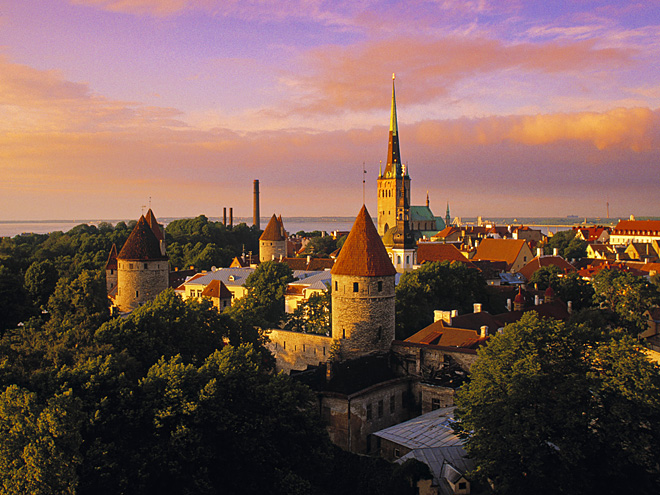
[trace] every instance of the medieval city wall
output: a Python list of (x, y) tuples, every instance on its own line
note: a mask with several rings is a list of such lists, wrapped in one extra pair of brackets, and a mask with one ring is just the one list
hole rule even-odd
[(120, 260), (118, 263), (118, 277), (117, 281), (118, 289), (117, 296), (115, 300), (117, 305), (121, 311), (130, 311), (142, 304), (152, 300), (161, 292), (167, 289), (169, 285), (169, 266), (167, 260), (149, 261), (128, 261)]
[(331, 337), (320, 335), (273, 329), (265, 332), (270, 341), (267, 346), (276, 358), (276, 370), (288, 373), (292, 370), (296, 370), (300, 371), (305, 370), (310, 366), (317, 366), (321, 363), (328, 361), (330, 358), (333, 340)]

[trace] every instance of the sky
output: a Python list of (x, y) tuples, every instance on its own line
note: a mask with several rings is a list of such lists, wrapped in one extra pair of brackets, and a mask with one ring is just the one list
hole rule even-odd
[(89, 219), (137, 219), (149, 203), (158, 217), (221, 216), (223, 208), (233, 207), (234, 216), (252, 217), (252, 180), (260, 179), (262, 216), (355, 216), (364, 201), (372, 214), (376, 215), (376, 183), (380, 162), (386, 161), (393, 73), (395, 78), (401, 157), (410, 172), (412, 204), (424, 204), (428, 190), (433, 213), (442, 217), (448, 202), (454, 217), (566, 216), (606, 217), (608, 202), (610, 217), (660, 216), (660, 0), (625, 1), (365, 0), (0, 0), (0, 220)]

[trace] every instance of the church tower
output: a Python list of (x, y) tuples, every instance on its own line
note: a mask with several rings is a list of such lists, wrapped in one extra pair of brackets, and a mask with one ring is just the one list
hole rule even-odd
[(385, 352), (389, 350), (395, 335), (395, 270), (368, 212), (364, 205), (359, 213), (349, 234), (331, 271), (332, 289), (332, 339), (339, 343), (340, 359), (356, 358), (374, 352)]
[(164, 244), (155, 231), (162, 233), (153, 213), (151, 212), (152, 226), (145, 217), (141, 216), (116, 258), (117, 262), (117, 294), (115, 300), (115, 304), (121, 312), (132, 311), (144, 303), (152, 300), (161, 292), (167, 289), (169, 285), (169, 265), (167, 256), (164, 252)]
[(397, 225), (398, 215), (397, 211), (401, 204), (405, 204), (404, 218), (407, 217), (408, 231), (410, 227), (410, 178), (405, 167), (401, 163), (397, 120), (395, 90), (395, 79), (393, 73), (391, 112), (387, 160), (385, 170), (379, 170), (379, 176), (377, 181), (378, 195), (378, 233), (381, 237), (390, 229)]

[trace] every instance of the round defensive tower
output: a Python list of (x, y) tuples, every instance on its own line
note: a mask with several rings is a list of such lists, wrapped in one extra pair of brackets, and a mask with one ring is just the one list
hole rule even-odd
[(135, 309), (146, 302), (153, 300), (159, 293), (167, 289), (169, 285), (169, 268), (168, 259), (162, 249), (162, 243), (154, 229), (162, 236), (158, 224), (150, 225), (142, 215), (117, 256), (117, 294), (115, 300), (115, 304), (121, 312), (127, 312)]
[(396, 271), (389, 257), (365, 206), (363, 206), (359, 213), (351, 230), (331, 271), (332, 279), (332, 338), (339, 343), (341, 359), (354, 358), (374, 352), (389, 351), (395, 335), (395, 277)]
[(260, 262), (265, 262), (282, 257), (286, 257), (286, 238), (282, 222), (273, 214), (266, 228), (260, 237), (259, 242), (259, 254)]

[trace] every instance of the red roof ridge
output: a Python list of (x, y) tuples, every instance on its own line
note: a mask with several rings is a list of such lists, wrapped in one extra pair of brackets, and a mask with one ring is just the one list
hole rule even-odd
[(395, 275), (396, 271), (389, 257), (381, 239), (365, 206), (363, 205), (331, 271), (332, 275), (366, 276), (370, 277)]
[(285, 239), (282, 234), (283, 225), (278, 220), (275, 214), (273, 214), (266, 228), (258, 240), (265, 241), (284, 241)]
[(142, 215), (117, 256), (117, 259), (142, 261), (153, 260), (168, 260), (167, 256), (162, 254), (159, 240), (143, 215)]

